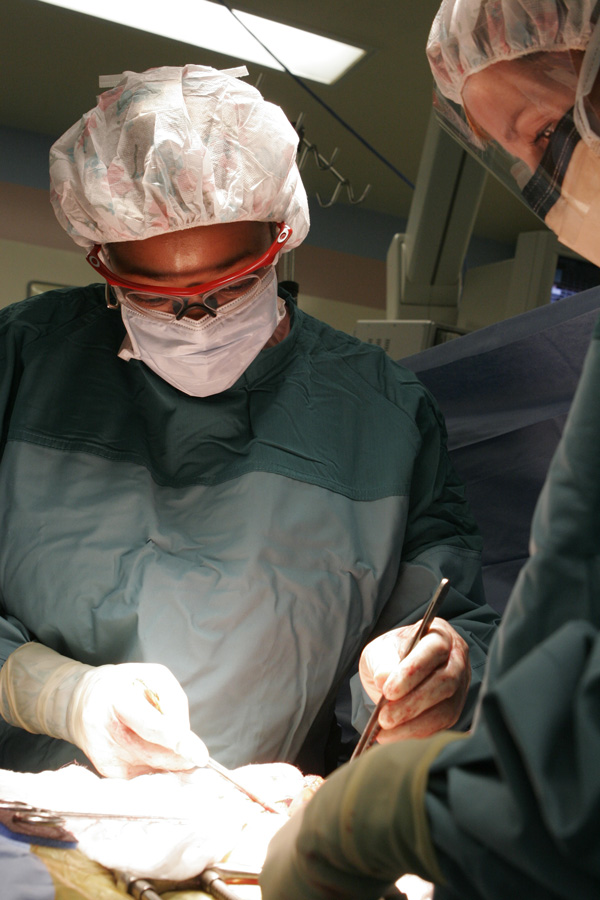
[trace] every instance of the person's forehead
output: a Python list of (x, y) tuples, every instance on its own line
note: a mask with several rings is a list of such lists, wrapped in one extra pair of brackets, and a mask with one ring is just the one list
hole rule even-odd
[[(577, 69), (570, 61), (570, 57), (568, 53), (529, 54), (510, 60), (503, 60), (493, 63), (468, 77), (463, 87), (463, 99), (467, 102), (469, 97), (484, 102), (492, 103), (502, 98), (527, 97), (532, 103), (544, 98), (558, 90), (575, 90), (577, 79)], [(562, 65), (557, 65), (562, 59)]]
[(176, 272), (191, 272), (209, 271), (216, 274), (251, 260), (266, 251), (273, 239), (270, 223), (245, 221), (195, 227), (167, 233), (143, 240), (117, 243), (108, 245), (108, 251), (111, 262), (130, 274), (150, 276), (158, 280)]

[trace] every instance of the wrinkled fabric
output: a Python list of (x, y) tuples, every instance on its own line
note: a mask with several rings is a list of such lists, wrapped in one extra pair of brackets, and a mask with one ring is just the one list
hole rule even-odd
[(427, 742), (413, 740), (374, 748), (339, 769), (328, 778), (308, 804), (277, 832), (270, 844), (260, 879), (263, 900), (276, 900), (284, 896), (290, 900), (348, 900), (359, 897), (363, 900), (379, 900), (400, 873), (412, 873), (439, 881), (443, 880), (430, 839), (423, 799), (430, 764), (448, 738), (448, 733), (442, 733)]
[[(6, 309), (0, 315), (0, 418), (3, 452), (0, 468), (0, 504), (7, 512), (0, 525), (1, 659), (32, 636), (65, 656), (93, 665), (131, 661), (163, 663), (171, 670), (189, 697), (191, 726), (219, 762), (230, 767), (260, 761), (295, 761), (306, 744), (321, 752), (338, 688), (367, 641), (379, 632), (418, 620), (443, 573), (453, 584), (442, 611), (469, 644), (474, 677), (463, 720), (468, 723), (497, 616), (483, 603), (480, 572), (481, 540), (446, 452), (443, 422), (432, 399), (413, 374), (392, 362), (383, 351), (341, 334), (290, 306), (291, 330), (286, 340), (261, 352), (231, 389), (209, 398), (192, 398), (165, 383), (141, 362), (117, 357), (125, 332), (121, 318), (104, 306), (102, 285), (47, 294)], [(74, 748), (6, 726), (0, 730), (0, 765), (20, 769), (53, 768), (73, 758)], [(313, 761), (305, 770), (320, 773)]]
[(206, 66), (190, 65), (182, 67), (158, 67), (142, 73), (124, 72), (118, 86), (101, 94), (96, 107), (83, 115), (50, 149), (50, 199), (59, 222), (76, 243), (89, 250), (93, 244), (137, 240), (197, 226), (238, 221), (286, 222), (294, 231), (283, 252), (298, 246), (307, 234), (309, 223), (308, 202), (296, 163), (297, 133), (280, 108), (264, 100), (255, 88), (230, 74)]
[(551, 303), (402, 360), (402, 364), (414, 372), (436, 398), (447, 424), (449, 457), (465, 485), (467, 499), (483, 536), (483, 579), (488, 604), (503, 613), (517, 577), (529, 554), (529, 537), (534, 510), (551, 461), (562, 433), (600, 309), (600, 290), (593, 289), (555, 303)]
[[(2, 799), (20, 801), (45, 809), (72, 812), (115, 814), (115, 820), (98, 817), (66, 817), (64, 828), (76, 839), (80, 850), (88, 857), (109, 868), (125, 869), (140, 876), (184, 879), (192, 876), (223, 857), (231, 850), (245, 825), (261, 816), (262, 810), (210, 770), (200, 770), (193, 775), (166, 773), (140, 776), (131, 780), (100, 778), (82, 766), (68, 766), (59, 770), (32, 774), (0, 770), (0, 787)], [(130, 820), (126, 816), (148, 817)]]
[[(191, 773), (156, 773), (128, 779), (100, 778), (82, 766), (71, 765), (58, 770), (33, 774), (0, 770), (0, 795), (3, 800), (16, 801), (59, 813), (85, 813), (85, 816), (64, 816), (63, 830), (86, 856), (109, 869), (123, 870), (142, 877), (183, 881), (196, 875), (212, 864), (228, 859), (233, 865), (240, 864), (260, 871), (270, 838), (288, 819), (285, 802), (302, 790), (303, 777), (298, 770), (283, 763), (238, 770), (234, 777), (250, 786), (277, 809), (278, 802), (282, 811), (268, 812), (212, 770), (199, 769)], [(44, 829), (37, 827), (33, 836), (7, 831), (12, 839), (45, 844)]]
[(580, 0), (565, 3), (560, 0), (467, 0), (443, 0), (431, 28), (427, 44), (427, 54), (436, 83), (444, 96), (457, 103), (462, 103), (462, 88), (467, 78), (491, 64), (516, 58), (532, 52), (547, 51), (584, 50), (592, 32), (591, 15), (597, 0)]
[[(263, 876), (265, 900), (287, 872), (295, 872), (291, 896), (306, 899), (330, 896), (331, 886), (339, 899), (355, 897), (357, 884), (366, 897), (376, 895), (376, 887), (364, 882), (365, 873), (384, 880), (412, 870), (436, 880), (435, 900), (505, 900), (509, 897), (546, 900), (598, 897), (600, 889), (600, 853), (597, 836), (600, 795), (598, 760), (600, 745), (599, 687), (600, 681), (600, 472), (597, 452), (600, 439), (600, 325), (598, 321), (566, 426), (537, 506), (531, 531), (532, 556), (521, 572), (491, 650), (474, 726), (469, 735), (442, 734), (420, 741), (377, 748), (335, 773), (311, 802), (302, 819), (285, 827), (273, 840)], [(410, 835), (405, 825), (416, 819), (422, 823), (424, 798), (428, 825)], [(378, 838), (380, 802), (384, 807), (385, 833)], [(385, 818), (390, 812), (397, 817), (391, 824)]]
[(600, 890), (600, 851), (597, 838), (600, 807), (600, 715), (599, 711), (600, 657), (600, 481), (598, 454), (600, 439), (600, 322), (596, 327), (568, 420), (536, 509), (531, 532), (532, 556), (521, 572), (491, 651), (473, 736), (442, 751), (432, 768), (426, 801), (434, 845), (449, 887), (435, 896), (477, 900), (499, 900), (508, 896), (550, 898), (597, 897)]

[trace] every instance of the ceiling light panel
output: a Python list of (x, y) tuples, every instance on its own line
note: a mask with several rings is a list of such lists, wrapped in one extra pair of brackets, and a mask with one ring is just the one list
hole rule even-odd
[[(46, 3), (224, 54), (237, 61), (250, 62), (282, 71), (281, 66), (259, 42), (265, 45), (294, 75), (325, 84), (332, 84), (365, 55), (365, 50), (325, 37), (241, 11), (235, 10), (238, 22), (225, 6), (206, 0), (147, 0), (105, 0), (100, 4), (95, 0), (41, 0)], [(257, 41), (247, 29), (257, 36)]]

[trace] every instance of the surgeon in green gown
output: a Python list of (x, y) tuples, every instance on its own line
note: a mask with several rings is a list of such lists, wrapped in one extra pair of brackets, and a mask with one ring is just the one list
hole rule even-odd
[[(285, 760), (316, 774), (338, 764), (334, 707), (339, 688), (360, 656), (357, 715), (365, 715), (390, 675), (398, 696), (410, 695), (410, 708), (396, 704), (383, 732), (388, 741), (469, 725), (497, 615), (484, 603), (481, 574), (481, 538), (448, 455), (443, 421), (434, 400), (417, 378), (382, 352), (305, 314), (277, 283), (275, 265), (281, 254), (300, 246), (309, 229), (308, 203), (296, 161), (298, 135), (283, 113), (235, 72), (192, 65), (124, 73), (50, 150), (51, 200), (60, 222), (87, 256), (92, 284), (20, 301), (0, 312), (0, 767), (29, 771), (55, 768), (76, 759), (108, 776), (127, 777), (159, 769), (184, 770), (205, 764), (208, 752), (226, 767)], [(399, 660), (403, 648), (442, 575), (453, 585), (433, 629), (406, 667)]]
[[(410, 872), (435, 885), (434, 900), (546, 900), (600, 897), (600, 325), (598, 321), (566, 425), (538, 502), (531, 530), (531, 557), (520, 572), (491, 651), (472, 731), (467, 736), (445, 732), (424, 740), (373, 748), (332, 775), (307, 806), (272, 841), (261, 881), (263, 900), (377, 899), (402, 875)], [(446, 0), (434, 24), (429, 47), (438, 84), (460, 83), (505, 58), (504, 74), (518, 71), (509, 62), (520, 54), (536, 51), (533, 72), (547, 52), (580, 51), (589, 39), (598, 66), (599, 29), (595, 2), (540, 0)], [(562, 194), (560, 178), (553, 183), (554, 193), (568, 205), (576, 192), (569, 170), (570, 190)], [(546, 79), (560, 77), (565, 86), (565, 67), (554, 58)], [(517, 94), (524, 117), (513, 122), (516, 129), (529, 113), (520, 84)], [(550, 145), (545, 166), (556, 147), (550, 127), (540, 142)], [(595, 144), (585, 136), (573, 139), (583, 152)], [(587, 199), (591, 207), (597, 198), (590, 192)], [(500, 76), (493, 83), (507, 86)], [(574, 149), (563, 141), (562, 151)]]

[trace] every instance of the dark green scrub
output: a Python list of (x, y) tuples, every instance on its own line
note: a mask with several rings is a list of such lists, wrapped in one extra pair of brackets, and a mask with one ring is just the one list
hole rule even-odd
[(333, 774), (302, 814), (275, 837), (262, 878), (264, 900), (320, 900), (325, 898), (375, 900), (389, 883), (409, 871), (442, 885), (434, 897), (458, 900), (596, 900), (600, 894), (600, 328), (598, 322), (562, 438), (537, 506), (532, 528), (532, 556), (521, 572), (491, 650), (472, 735), (444, 733), (427, 740), (376, 748)]
[[(338, 686), (373, 633), (416, 620), (443, 573), (454, 587), (442, 612), (469, 643), (474, 686), (461, 724), (468, 722), (497, 616), (483, 603), (480, 573), (481, 540), (446, 452), (444, 426), (431, 396), (414, 375), (391, 361), (383, 351), (336, 331), (293, 308), (290, 335), (278, 345), (262, 351), (229, 391), (205, 398), (190, 397), (169, 385), (139, 361), (117, 358), (125, 332), (119, 313), (105, 307), (103, 285), (48, 293), (0, 312), (0, 419), (3, 440), (0, 468), (0, 661), (32, 636), (63, 655), (94, 665), (132, 661), (162, 663), (172, 671), (189, 697), (192, 726), (217, 760), (228, 766), (278, 760), (295, 761), (306, 742), (322, 745)], [(73, 758), (73, 747), (1, 724), (0, 767), (22, 769), (53, 768)], [(312, 726), (323, 720), (325, 733)]]

